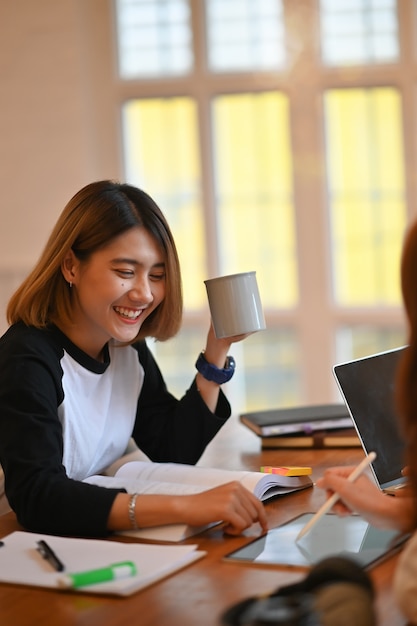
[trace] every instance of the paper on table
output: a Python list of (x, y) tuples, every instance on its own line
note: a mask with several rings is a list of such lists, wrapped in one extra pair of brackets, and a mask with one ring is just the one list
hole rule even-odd
[(36, 542), (42, 539), (46, 540), (65, 565), (65, 573), (75, 572), (104, 567), (116, 562), (130, 560), (134, 562), (138, 572), (136, 576), (78, 588), (77, 592), (121, 595), (126, 596), (142, 589), (203, 557), (207, 553), (196, 550), (197, 545), (152, 545), (101, 540), (85, 539), (38, 535), (21, 531), (16, 531), (3, 538), (4, 545), (0, 549), (0, 582), (60, 589), (58, 582), (63, 573), (53, 571), (36, 549)]

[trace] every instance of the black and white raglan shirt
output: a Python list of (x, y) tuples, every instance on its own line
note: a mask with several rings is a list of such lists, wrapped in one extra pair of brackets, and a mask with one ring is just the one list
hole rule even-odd
[(4, 471), (6, 496), (21, 525), (30, 530), (45, 533), (97, 536), (106, 534), (107, 519), (115, 497), (120, 490), (101, 487), (81, 482), (87, 477), (98, 474), (124, 454), (130, 437), (152, 461), (195, 464), (208, 444), (230, 415), (230, 405), (221, 390), (215, 415), (208, 409), (197, 390), (195, 380), (182, 399), (176, 399), (168, 391), (160, 371), (145, 341), (129, 346), (107, 345), (103, 362), (96, 361), (78, 348), (57, 328), (38, 329), (19, 323), (10, 327), (0, 340), (0, 463)]

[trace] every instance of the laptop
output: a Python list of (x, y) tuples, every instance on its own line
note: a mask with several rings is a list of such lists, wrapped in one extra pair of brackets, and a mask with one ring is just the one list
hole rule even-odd
[(406, 346), (398, 348), (347, 362), (338, 364), (333, 367), (334, 376), (347, 407), (364, 450), (366, 454), (373, 450), (378, 455), (370, 467), (377, 483), (382, 491), (393, 494), (406, 483), (406, 478), (401, 475), (405, 464), (404, 455), (405, 445), (400, 430), (400, 424), (396, 414), (395, 405), (394, 389), (397, 367)]

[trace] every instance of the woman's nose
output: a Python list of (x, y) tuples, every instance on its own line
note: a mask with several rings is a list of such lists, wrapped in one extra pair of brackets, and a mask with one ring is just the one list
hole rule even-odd
[(150, 283), (147, 279), (138, 279), (132, 287), (129, 293), (131, 299), (142, 304), (150, 304), (153, 300), (153, 296)]

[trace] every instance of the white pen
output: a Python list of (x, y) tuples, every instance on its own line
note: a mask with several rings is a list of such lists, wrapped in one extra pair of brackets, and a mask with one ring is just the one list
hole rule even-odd
[[(335, 492), (320, 508), (317, 512), (300, 531), (295, 540), (296, 542), (300, 540), (321, 518), (324, 515), (329, 511), (340, 498), (339, 494)], [(350, 474), (347, 479), (350, 482), (355, 481), (370, 464), (376, 459), (376, 452), (370, 452), (354, 470)]]

